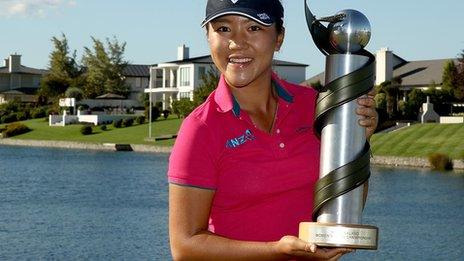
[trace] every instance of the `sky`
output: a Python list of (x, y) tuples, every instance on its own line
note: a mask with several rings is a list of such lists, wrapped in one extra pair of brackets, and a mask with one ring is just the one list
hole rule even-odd
[[(65, 33), (71, 50), (77, 50), (78, 58), (82, 57), (84, 47), (92, 47), (91, 36), (102, 40), (115, 37), (120, 41), (127, 43), (125, 57), (132, 64), (153, 64), (176, 60), (178, 46), (184, 44), (190, 47), (190, 57), (209, 55), (204, 29), (199, 26), (205, 15), (206, 0), (42, 0), (0, 0), (0, 58), (7, 58), (10, 54), (17, 53), (22, 55), (22, 64), (31, 67), (44, 69), (48, 67), (49, 55), (53, 48), (51, 38)], [(401, 0), (323, 0), (317, 1), (309, 0), (312, 12), (318, 17), (328, 16), (344, 9), (355, 9), (365, 14), (370, 21), (372, 29), (372, 38), (366, 49), (373, 53), (383, 47), (387, 47), (404, 59), (408, 61), (450, 58), (456, 58), (464, 47), (464, 21), (463, 17), (464, 0)], [(309, 65), (307, 72), (308, 78), (323, 71), (325, 58), (315, 46), (306, 27), (303, 0), (282, 0), (285, 10), (286, 39), (281, 51), (275, 55), (277, 59)]]

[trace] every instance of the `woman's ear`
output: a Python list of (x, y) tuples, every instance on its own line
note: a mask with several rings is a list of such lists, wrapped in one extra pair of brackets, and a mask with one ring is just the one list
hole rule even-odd
[(278, 34), (277, 39), (277, 41), (275, 51), (280, 51), (281, 48), (283, 44), (285, 36), (285, 28), (282, 28), (282, 31)]

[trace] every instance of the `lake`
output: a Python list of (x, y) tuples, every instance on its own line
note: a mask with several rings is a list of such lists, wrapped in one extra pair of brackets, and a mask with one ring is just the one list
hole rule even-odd
[[(167, 188), (166, 173), (168, 154), (128, 153), (0, 146), (0, 260), (70, 260), (79, 259), (102, 260), (169, 260), (170, 256), (167, 229)], [(380, 230), (379, 251), (360, 251), (346, 256), (342, 260), (462, 260), (464, 237), (464, 175), (460, 173), (443, 173), (414, 169), (392, 169), (375, 167), (371, 178), (369, 198), (364, 214), (364, 223), (378, 226)]]

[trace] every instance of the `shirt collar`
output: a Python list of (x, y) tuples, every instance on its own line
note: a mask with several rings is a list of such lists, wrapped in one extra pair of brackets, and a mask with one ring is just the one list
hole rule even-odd
[[(240, 107), (237, 101), (231, 92), (227, 84), (223, 75), (221, 74), (217, 89), (216, 90), (214, 98), (219, 107), (219, 111), (224, 112), (232, 111), (235, 116), (238, 117), (240, 116)], [(278, 97), (289, 103), (293, 103), (294, 98), (292, 94), (286, 89), (285, 90), (284, 84), (278, 77), (275, 73), (272, 73), (272, 80), (273, 86), (276, 90)]]

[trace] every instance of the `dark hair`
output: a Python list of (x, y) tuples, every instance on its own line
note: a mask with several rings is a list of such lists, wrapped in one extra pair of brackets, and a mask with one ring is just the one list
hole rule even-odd
[(278, 18), (275, 23), (276, 29), (278, 34), (280, 34), (284, 32), (284, 25), (283, 27), (284, 22), (282, 18)]

